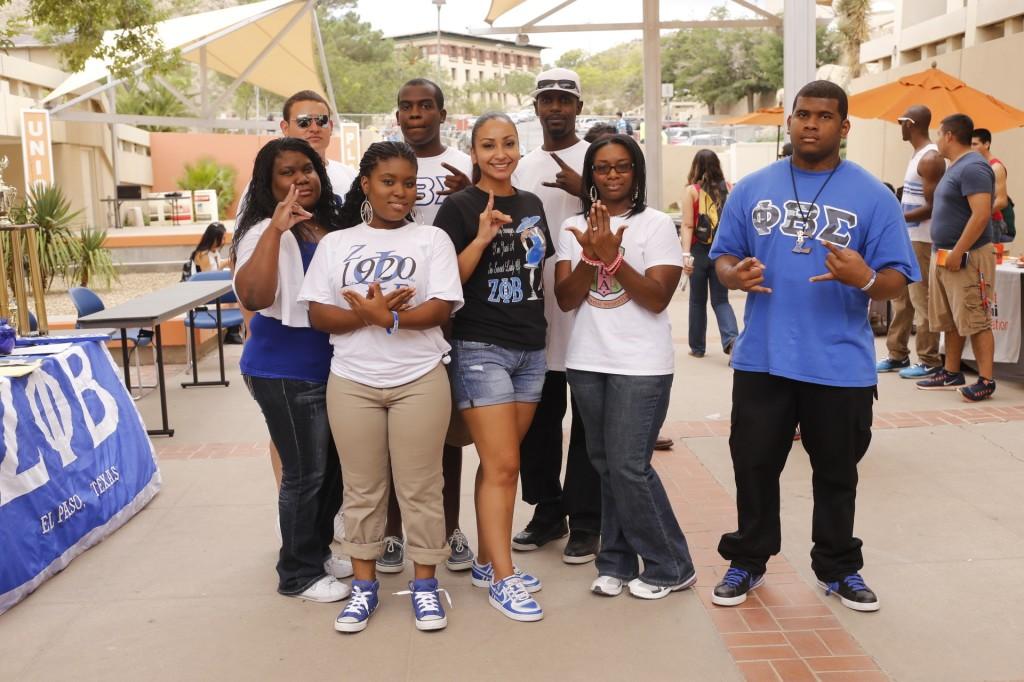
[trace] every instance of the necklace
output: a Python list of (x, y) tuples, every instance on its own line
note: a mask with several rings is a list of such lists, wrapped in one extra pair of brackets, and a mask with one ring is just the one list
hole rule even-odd
[[(804, 211), (804, 206), (798, 196), (793, 163), (791, 157), (789, 167), (794, 198), (797, 205), (797, 210), (802, 220), (802, 225), (798, 233), (795, 246), (792, 250), (793, 253), (804, 254), (808, 254), (811, 250), (809, 246), (803, 246), (806, 240), (810, 235), (805, 231), (809, 222), (809, 213)], [(827, 177), (810, 203), (810, 206), (814, 206), (827, 185), (840, 166), (842, 161), (840, 160)]]

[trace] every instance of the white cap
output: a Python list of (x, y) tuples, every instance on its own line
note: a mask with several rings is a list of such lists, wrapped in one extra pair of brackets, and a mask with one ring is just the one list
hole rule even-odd
[(582, 99), (580, 79), (576, 72), (566, 68), (554, 68), (536, 75), (535, 89), (530, 95), (535, 98), (541, 93), (549, 91), (566, 92), (573, 95), (579, 99)]

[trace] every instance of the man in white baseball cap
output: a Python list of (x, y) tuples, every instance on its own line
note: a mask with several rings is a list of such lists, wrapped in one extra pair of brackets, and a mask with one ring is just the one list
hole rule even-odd
[(536, 100), (541, 93), (551, 91), (562, 91), (573, 95), (582, 103), (582, 96), (579, 76), (575, 71), (563, 68), (554, 68), (536, 75), (536, 88), (530, 95)]

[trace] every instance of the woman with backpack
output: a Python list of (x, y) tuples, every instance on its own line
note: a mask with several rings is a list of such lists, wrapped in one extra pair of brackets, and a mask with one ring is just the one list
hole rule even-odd
[(689, 278), (690, 289), (689, 310), (689, 355), (699, 358), (704, 357), (706, 350), (707, 309), (708, 291), (720, 333), (723, 350), (728, 356), (739, 333), (736, 318), (728, 300), (728, 291), (719, 281), (709, 253), (730, 186), (725, 180), (717, 153), (703, 148), (694, 157), (689, 174), (682, 204), (682, 241), (685, 262), (684, 272)]

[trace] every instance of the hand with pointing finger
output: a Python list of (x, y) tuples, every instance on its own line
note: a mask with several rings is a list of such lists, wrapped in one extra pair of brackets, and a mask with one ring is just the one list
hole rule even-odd
[(513, 222), (512, 217), (500, 211), (494, 209), (494, 196), (493, 191), (489, 191), (488, 200), (484, 210), (480, 215), (478, 230), (477, 236), (474, 241), (479, 241), (485, 246), (490, 244), (498, 233), (503, 225)]
[(472, 184), (471, 179), (458, 169), (447, 163), (440, 164), (451, 173), (444, 178), (446, 189), (438, 193), (439, 196), (447, 196), (467, 187)]
[(825, 261), (828, 272), (810, 278), (810, 282), (832, 281), (834, 280), (859, 289), (867, 285), (873, 274), (872, 268), (866, 264), (859, 252), (850, 248), (841, 248), (830, 242), (824, 241), (823, 243), (829, 251)]
[(750, 293), (761, 293), (768, 294), (772, 293), (772, 289), (761, 285), (765, 280), (764, 276), (765, 266), (755, 257), (747, 257), (730, 267), (726, 273), (726, 279), (722, 282), (728, 289), (738, 289)]
[(582, 196), (582, 180), (581, 175), (565, 163), (556, 153), (552, 152), (550, 156), (558, 165), (560, 169), (556, 174), (554, 182), (543, 182), (542, 186), (561, 189), (573, 196), (578, 197)]
[(293, 183), (284, 199), (278, 203), (271, 218), (270, 225), (281, 232), (286, 232), (300, 222), (312, 218), (312, 214), (304, 209), (298, 202), (298, 190)]

